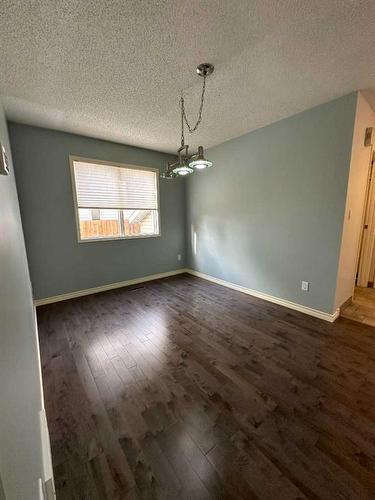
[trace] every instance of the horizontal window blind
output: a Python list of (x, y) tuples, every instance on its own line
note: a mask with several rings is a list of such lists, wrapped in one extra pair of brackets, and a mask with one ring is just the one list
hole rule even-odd
[(140, 209), (149, 210), (154, 210), (158, 209), (157, 183), (157, 172), (150, 170), (143, 170), (139, 169), (104, 165), (79, 161), (74, 161), (73, 164), (78, 208)]

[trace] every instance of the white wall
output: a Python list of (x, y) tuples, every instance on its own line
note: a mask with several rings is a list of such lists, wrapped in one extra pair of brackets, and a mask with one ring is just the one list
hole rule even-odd
[[(43, 399), (42, 394), (38, 344), (32, 296), (16, 188), (12, 162), (10, 161), (10, 176), (0, 176), (0, 395), (1, 399), (0, 422), (0, 474), (7, 500), (39, 500), (38, 477), (46, 480), (51, 473), (51, 466), (48, 442), (43, 421)], [(0, 102), (0, 141), (4, 146), (9, 157), (11, 156), (6, 123), (3, 109)], [(43, 457), (43, 449), (47, 451)]]
[(359, 92), (357, 98), (357, 104), (352, 149), (344, 222), (339, 264), (336, 293), (336, 307), (339, 307), (353, 295), (361, 232), (362, 221), (364, 208), (366, 186), (370, 162), (371, 148), (364, 146), (365, 131), (367, 127), (375, 127), (375, 114), (363, 95)]

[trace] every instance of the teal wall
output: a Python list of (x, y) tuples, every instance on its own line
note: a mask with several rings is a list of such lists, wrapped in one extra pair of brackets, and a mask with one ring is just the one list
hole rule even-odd
[(171, 156), (162, 153), (56, 131), (10, 123), (9, 130), (12, 145), (23, 225), (34, 297), (38, 299), (172, 270), (184, 267), (184, 260), (178, 262), (177, 255), (184, 255), (185, 241), (184, 190), (183, 180), (160, 182), (161, 236), (156, 238), (78, 243), (69, 166), (69, 155), (133, 164), (162, 169)]
[[(19, 196), (34, 297), (42, 298), (175, 269), (186, 266), (218, 278), (316, 309), (331, 313), (333, 309), (356, 105), (356, 94), (354, 93), (219, 145), (207, 152), (215, 167), (195, 174), (186, 180), (160, 181), (162, 238), (82, 243), (77, 242), (68, 156), (74, 155), (162, 168), (170, 156), (156, 152), (65, 133), (11, 123), (9, 127), (15, 163)], [(302, 279), (311, 282), (309, 293), (300, 291)], [(196, 252), (193, 251), (192, 233), (196, 234)], [(186, 257), (186, 262), (176, 260), (179, 253)]]
[(36, 327), (30, 282), (12, 159), (5, 116), (0, 102), (0, 143), (4, 146), (10, 162), (10, 172), (8, 176), (0, 175), (0, 200), (1, 204), (0, 217), (0, 392), (1, 398), (0, 421), (0, 473), (1, 479), (0, 492), (3, 488), (7, 500), (27, 499), (38, 500), (38, 477), (44, 478), (41, 433), (39, 413), (43, 407)]
[[(357, 95), (354, 93), (224, 143), (209, 150), (206, 156), (214, 162), (214, 167), (189, 177), (186, 187), (187, 266), (196, 270), (265, 293), (329, 313), (333, 312), (337, 272), (345, 205)], [(309, 292), (301, 292), (301, 280), (312, 282)], [(196, 252), (193, 250), (192, 233), (196, 233)]]

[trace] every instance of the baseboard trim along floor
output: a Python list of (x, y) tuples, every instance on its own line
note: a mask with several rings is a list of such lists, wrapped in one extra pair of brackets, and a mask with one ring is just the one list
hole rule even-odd
[(57, 302), (88, 295), (123, 287), (134, 285), (145, 282), (164, 278), (188, 272), (187, 269), (183, 268), (176, 270), (146, 276), (124, 281), (113, 283), (91, 288), (67, 293), (50, 297), (39, 299), (34, 299), (34, 305), (39, 306)]
[(145, 282), (164, 278), (184, 273), (190, 274), (215, 283), (270, 302), (322, 319), (329, 322), (334, 322), (340, 314), (339, 308), (332, 314), (318, 310), (274, 296), (220, 279), (192, 269), (186, 268), (180, 269), (146, 276), (133, 279), (77, 291), (50, 297), (34, 300), (35, 306), (39, 306), (70, 299), (101, 292), (133, 285)]
[(207, 280), (215, 283), (262, 299), (306, 314), (315, 317), (322, 319), (329, 322), (333, 322), (340, 316), (340, 309), (337, 309), (333, 314), (318, 310), (296, 303), (277, 297), (232, 283), (191, 269), (187, 269), (186, 272), (190, 274)]

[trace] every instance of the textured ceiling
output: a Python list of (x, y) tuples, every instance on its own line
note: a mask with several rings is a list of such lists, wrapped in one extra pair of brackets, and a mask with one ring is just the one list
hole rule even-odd
[(375, 105), (375, 48), (375, 0), (216, 0), (197, 1), (175, 0), (0, 0), (0, 92), (9, 118), (21, 122), (59, 129), (164, 151), (174, 151), (180, 140), (178, 100), (181, 88), (185, 89), (188, 111), (191, 119), (195, 118), (199, 101), (201, 79), (194, 73), (197, 63), (208, 61), (215, 64), (215, 72), (207, 82), (206, 108), (200, 130), (187, 140), (192, 145), (211, 146), (357, 89), (365, 89), (371, 104)]

